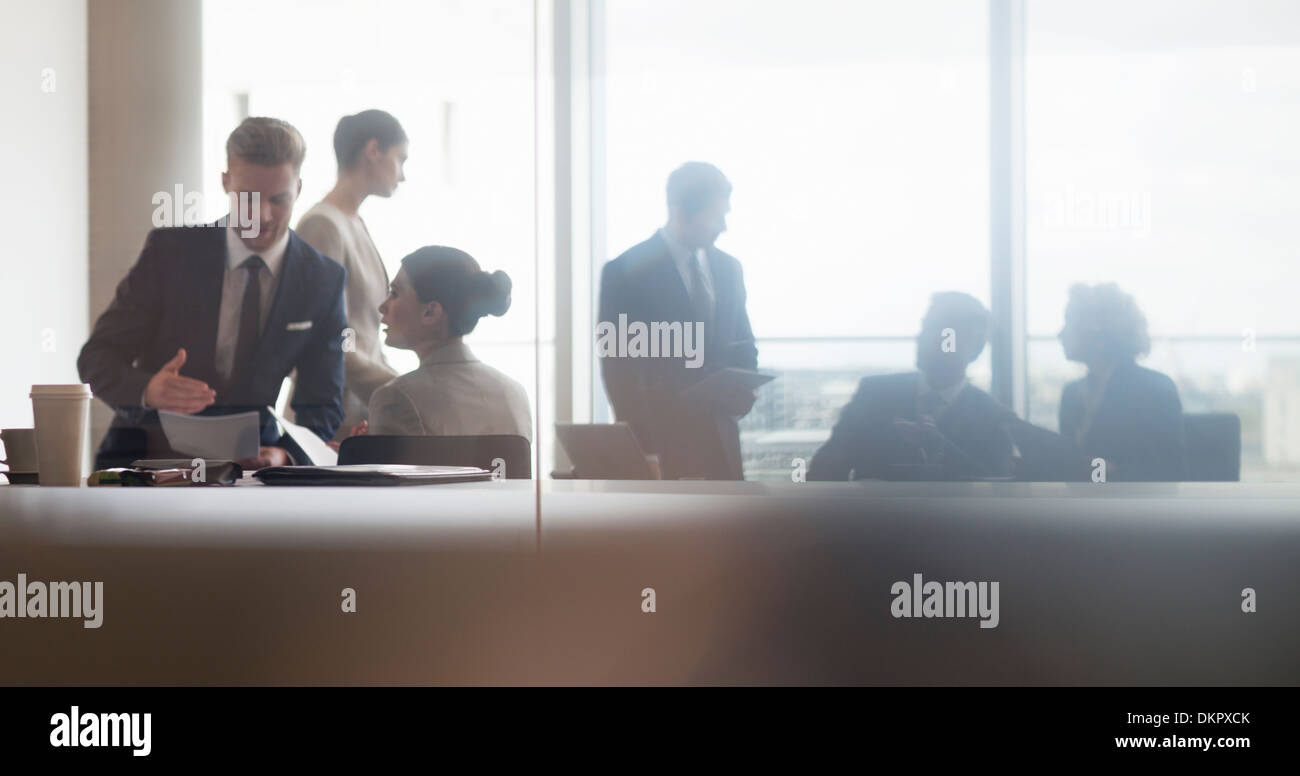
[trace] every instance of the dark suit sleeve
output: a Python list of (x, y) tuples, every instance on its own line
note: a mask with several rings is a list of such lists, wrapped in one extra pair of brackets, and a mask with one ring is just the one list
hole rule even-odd
[(77, 362), (80, 379), (91, 386), (92, 393), (115, 409), (138, 408), (152, 374), (133, 365), (136, 359), (144, 355), (144, 347), (152, 341), (160, 323), (164, 303), (162, 258), (159, 254), (157, 231), (149, 233), (138, 260), (118, 286), (113, 300), (96, 322), (89, 338), (81, 350)]
[(729, 350), (724, 361), (730, 366), (754, 371), (758, 368), (756, 343), (747, 311), (747, 293), (744, 282), (743, 269), (739, 263), (735, 261), (736, 285), (736, 318), (733, 328), (735, 335), (734, 341), (728, 345)]
[[(811, 481), (840, 481), (849, 479), (851, 471), (864, 460), (865, 449), (868, 445), (869, 425), (867, 421), (867, 409), (869, 405), (869, 389), (867, 381), (863, 380), (849, 403), (845, 405), (828, 441), (815, 453), (809, 465), (807, 479)], [(859, 472), (860, 477), (867, 472)]]
[(945, 438), (944, 452), (945, 474), (951, 478), (1009, 476), (1013, 470), (1013, 446), (1011, 437), (1004, 424), (1014, 416), (1010, 411), (992, 403), (983, 411), (985, 415), (977, 438), (968, 443), (968, 449), (963, 449), (950, 440)]
[(324, 440), (331, 440), (343, 417), (342, 404), (344, 377), (343, 331), (347, 326), (344, 290), (346, 286), (346, 270), (339, 266), (323, 317), (313, 322), (313, 338), (296, 364), (298, 377), (292, 403), (297, 423), (310, 429)]
[[(617, 420), (627, 422), (639, 429), (649, 428), (643, 421), (648, 419), (647, 378), (642, 363), (645, 359), (600, 356), (601, 372), (606, 391)], [(627, 281), (622, 271), (620, 261), (611, 261), (602, 266), (598, 323), (608, 322), (617, 328), (619, 314), (629, 312)], [(653, 440), (639, 439), (643, 448), (648, 451), (656, 450)]]

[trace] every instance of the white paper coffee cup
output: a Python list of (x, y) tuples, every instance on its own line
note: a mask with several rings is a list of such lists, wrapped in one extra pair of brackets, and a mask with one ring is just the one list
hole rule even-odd
[(91, 392), (89, 385), (83, 384), (64, 385), (33, 385), (30, 394), (35, 422), (40, 485), (79, 486), (84, 485), (88, 474), (85, 463), (88, 457)]

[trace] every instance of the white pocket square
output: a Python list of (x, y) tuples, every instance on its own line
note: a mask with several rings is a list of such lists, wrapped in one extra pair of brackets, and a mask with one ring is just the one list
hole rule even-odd
[(286, 327), (286, 331), (302, 331), (309, 330), (313, 324), (311, 320), (307, 320), (308, 321), (292, 322), (288, 323)]

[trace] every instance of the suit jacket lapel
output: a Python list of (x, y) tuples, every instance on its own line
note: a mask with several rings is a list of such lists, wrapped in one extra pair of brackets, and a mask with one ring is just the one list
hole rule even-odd
[(658, 254), (647, 263), (647, 279), (649, 283), (647, 298), (664, 300), (664, 320), (670, 321), (675, 320), (686, 321), (693, 317), (691, 303), (679, 271), (666, 244), (657, 231), (653, 238), (658, 248)]
[(738, 285), (732, 273), (730, 263), (724, 261), (716, 248), (710, 247), (708, 252), (709, 260), (708, 264), (714, 291), (714, 309), (712, 325), (713, 333), (708, 336), (709, 341), (715, 344), (731, 345), (735, 337), (728, 324), (733, 320), (736, 303), (735, 291)]
[(897, 417), (911, 421), (918, 421), (917, 405), (920, 377), (920, 371), (912, 372), (905, 384), (906, 390), (899, 393), (895, 398), (898, 403), (896, 407)]
[(299, 239), (291, 232), (281, 272), (267, 320), (255, 352), (255, 362), (259, 365), (266, 364), (267, 353), (273, 351), (273, 344), (282, 334), (298, 312), (294, 307), (296, 301), (311, 297), (303, 291), (307, 280), (303, 272)]
[(182, 368), (182, 372), (215, 386), (221, 381), (215, 367), (215, 353), (227, 258), (224, 227), (195, 229), (203, 235), (193, 271), (186, 273), (189, 286), (185, 299), (192, 307), (194, 334), (187, 363), (191, 369)]
[(941, 431), (950, 436), (962, 436), (975, 399), (974, 388), (967, 382), (936, 422)]

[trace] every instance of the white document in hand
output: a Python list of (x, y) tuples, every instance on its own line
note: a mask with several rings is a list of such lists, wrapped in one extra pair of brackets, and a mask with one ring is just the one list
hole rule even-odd
[(291, 437), (310, 459), (309, 461), (297, 462), (301, 465), (330, 466), (337, 466), (338, 454), (316, 435), (313, 431), (290, 422), (268, 405), (268, 410), (279, 423), (284, 433)]
[(228, 415), (188, 415), (159, 410), (158, 415), (169, 446), (178, 453), (208, 459), (237, 460), (257, 457), (260, 446), (260, 434), (259, 413), (255, 411)]

